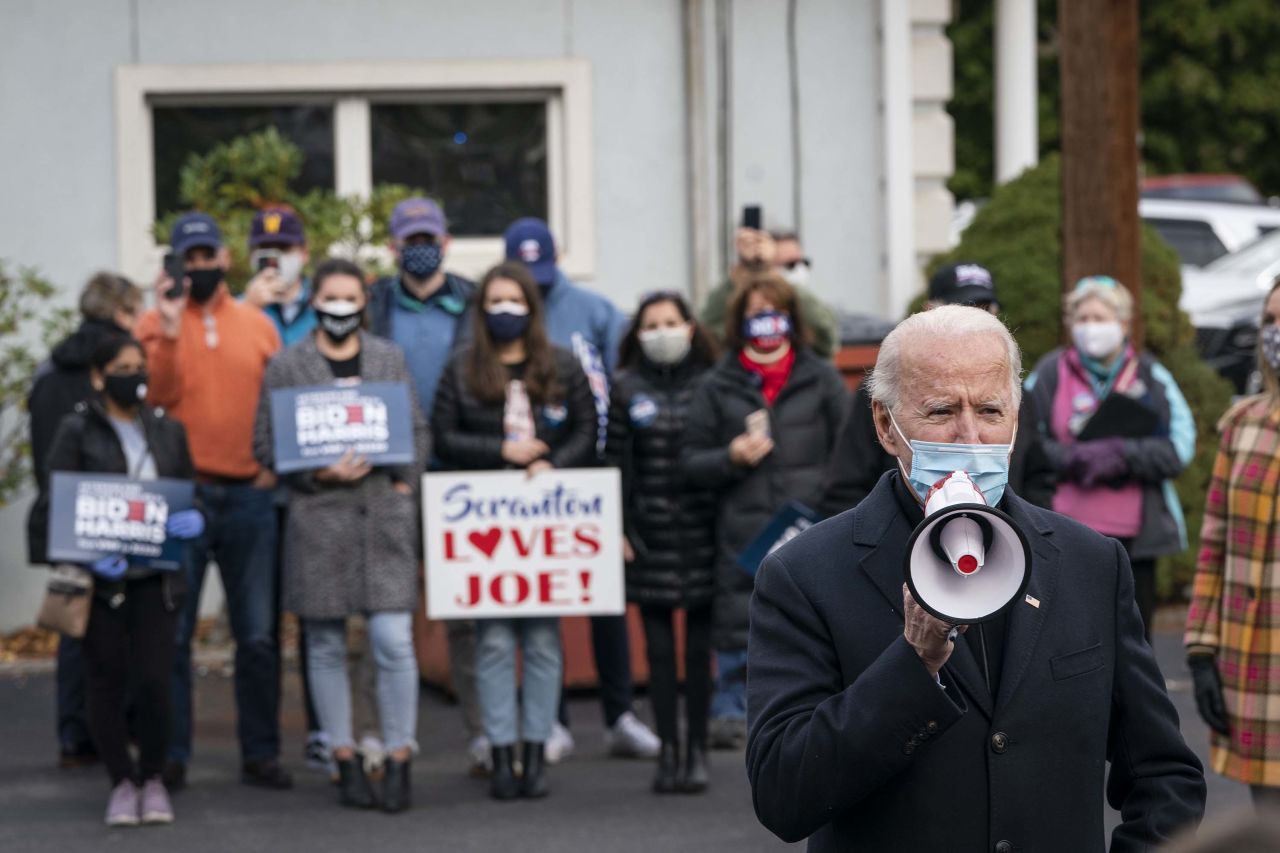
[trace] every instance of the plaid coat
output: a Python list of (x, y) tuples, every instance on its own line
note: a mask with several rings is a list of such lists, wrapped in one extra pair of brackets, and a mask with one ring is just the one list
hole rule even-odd
[(1280, 564), (1280, 502), (1280, 412), (1261, 396), (1242, 400), (1224, 415), (1218, 424), (1221, 440), (1209, 489), (1202, 530), (1202, 543), (1184, 640), (1189, 651), (1212, 651), (1217, 657), (1231, 733), (1228, 738), (1211, 732), (1211, 765), (1216, 772), (1249, 784), (1280, 786)]

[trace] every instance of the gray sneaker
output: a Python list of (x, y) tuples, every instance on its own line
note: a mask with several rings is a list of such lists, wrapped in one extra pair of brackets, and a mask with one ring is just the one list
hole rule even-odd
[(174, 816), (167, 790), (159, 777), (155, 777), (146, 781), (142, 789), (141, 805), (140, 809), (142, 822), (146, 824), (167, 824), (173, 822)]
[(114, 787), (111, 794), (105, 818), (106, 825), (113, 827), (134, 826), (139, 825), (139, 791), (132, 781), (124, 780)]

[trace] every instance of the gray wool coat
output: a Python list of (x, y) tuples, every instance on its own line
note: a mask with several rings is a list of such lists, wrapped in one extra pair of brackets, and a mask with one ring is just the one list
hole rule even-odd
[[(336, 619), (359, 613), (412, 610), (417, 606), (419, 559), (421, 547), (418, 500), (421, 476), (430, 454), (430, 434), (419, 407), (401, 349), (395, 343), (361, 333), (360, 376), (363, 381), (404, 382), (409, 388), (416, 457), (413, 465), (376, 468), (356, 485), (335, 485), (317, 481), (312, 470), (282, 477), (289, 492), (289, 506), (284, 535), (284, 608), (305, 619)], [(256, 458), (265, 467), (274, 468), (270, 391), (289, 387), (334, 384), (335, 378), (312, 335), (276, 355), (267, 366), (255, 424), (254, 449)], [(408, 483), (414, 494), (405, 496), (392, 489), (395, 482)]]

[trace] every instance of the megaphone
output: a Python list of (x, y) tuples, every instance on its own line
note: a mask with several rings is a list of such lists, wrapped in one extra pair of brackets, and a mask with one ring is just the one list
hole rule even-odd
[(933, 616), (952, 625), (977, 624), (994, 618), (1024, 595), (1031, 569), (1031, 552), (1026, 537), (1005, 513), (987, 504), (981, 492), (964, 471), (955, 471), (938, 481), (925, 499), (925, 520), (914, 530), (908, 542), (905, 563), (906, 582), (914, 600)]

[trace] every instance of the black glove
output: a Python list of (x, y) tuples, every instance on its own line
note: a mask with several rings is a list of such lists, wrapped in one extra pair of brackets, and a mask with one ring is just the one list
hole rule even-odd
[(1221, 680), (1214, 655), (1201, 653), (1188, 655), (1188, 665), (1191, 671), (1194, 687), (1194, 696), (1198, 712), (1206, 724), (1214, 731), (1223, 736), (1229, 736), (1230, 731), (1226, 713)]

